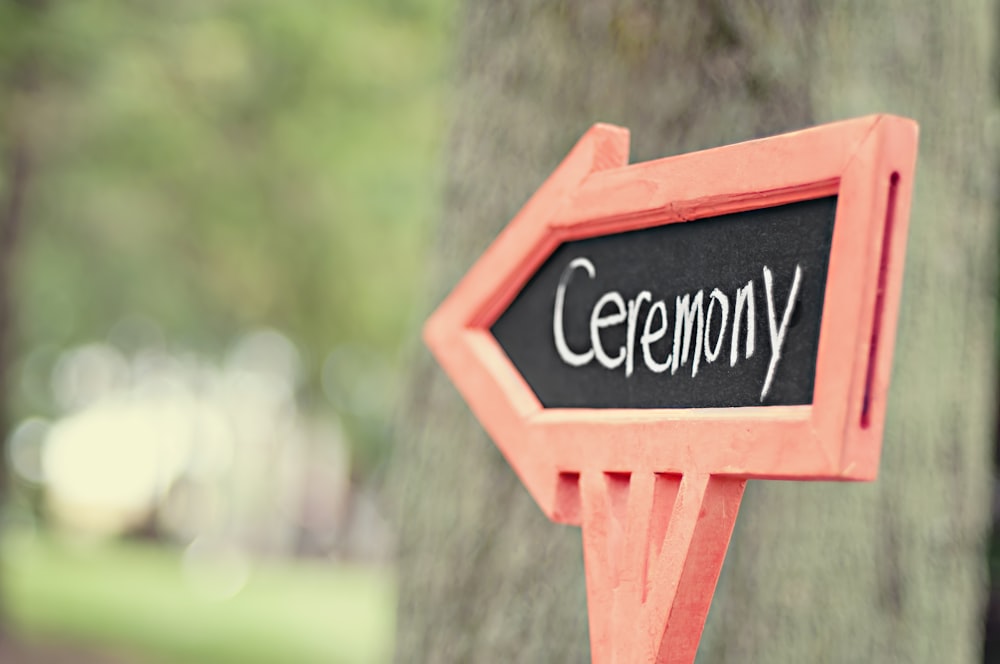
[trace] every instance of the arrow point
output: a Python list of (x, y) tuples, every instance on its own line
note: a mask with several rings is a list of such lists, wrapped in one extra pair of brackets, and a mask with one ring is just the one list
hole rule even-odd
[(592, 150), (591, 172), (621, 167), (628, 165), (630, 141), (630, 131), (626, 128), (606, 123), (596, 123), (587, 131), (574, 148), (573, 153), (582, 148)]

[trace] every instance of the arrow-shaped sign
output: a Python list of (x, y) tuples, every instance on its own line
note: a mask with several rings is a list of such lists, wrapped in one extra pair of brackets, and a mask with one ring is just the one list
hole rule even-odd
[(594, 662), (693, 662), (747, 478), (872, 480), (877, 473), (899, 298), (917, 138), (916, 124), (900, 117), (873, 116), (682, 156), (628, 165), (628, 130), (607, 125), (594, 125), (426, 323), (424, 339), (544, 512), (555, 521), (582, 526)]

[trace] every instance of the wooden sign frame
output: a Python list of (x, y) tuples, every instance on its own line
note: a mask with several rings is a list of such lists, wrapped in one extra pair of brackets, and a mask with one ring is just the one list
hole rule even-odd
[[(594, 661), (692, 661), (746, 479), (871, 480), (877, 475), (900, 294), (917, 140), (917, 124), (903, 118), (879, 114), (792, 133), (628, 166), (628, 130), (601, 123), (592, 127), (428, 320), (424, 340), (543, 511), (554, 521), (583, 526)], [(489, 328), (560, 243), (830, 196), (838, 196), (811, 405), (692, 409), (544, 408), (493, 336)], [(639, 621), (656, 636), (641, 646), (625, 646)], [(652, 600), (649, 589), (659, 587), (670, 596)]]

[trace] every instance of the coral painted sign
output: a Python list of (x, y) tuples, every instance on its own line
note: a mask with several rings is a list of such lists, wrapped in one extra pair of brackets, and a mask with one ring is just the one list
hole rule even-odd
[(628, 166), (628, 131), (605, 124), (593, 127), (428, 320), (424, 339), (542, 509), (555, 521), (583, 526), (593, 662), (693, 662), (747, 478), (872, 480), (877, 472), (900, 291), (917, 136), (913, 121), (883, 114), (700, 152)]

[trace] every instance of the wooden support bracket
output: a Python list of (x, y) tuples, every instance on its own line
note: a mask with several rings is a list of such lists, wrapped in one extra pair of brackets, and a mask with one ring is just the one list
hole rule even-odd
[(588, 472), (580, 477), (582, 519), (592, 656), (594, 664), (690, 664), (694, 658), (747, 480), (722, 476), (690, 474)]

